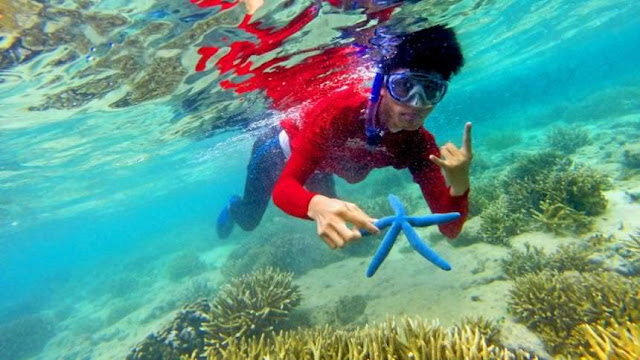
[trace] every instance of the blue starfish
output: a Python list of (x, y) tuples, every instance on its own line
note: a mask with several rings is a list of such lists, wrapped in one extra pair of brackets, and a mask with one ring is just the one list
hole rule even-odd
[[(423, 216), (406, 216), (406, 212), (404, 206), (396, 196), (389, 194), (388, 198), (392, 208), (395, 212), (395, 216), (385, 217), (374, 222), (375, 226), (382, 230), (390, 225), (392, 227), (387, 233), (369, 265), (366, 275), (368, 277), (372, 277), (389, 253), (400, 231), (403, 231), (412, 247), (425, 258), (444, 270), (451, 270), (450, 264), (442, 258), (421, 240), (419, 236), (413, 228), (413, 226), (424, 227), (436, 224), (440, 224), (452, 221), (457, 219), (461, 216), (458, 212), (439, 214), (434, 214)], [(361, 230), (362, 236), (372, 235), (366, 231)]]

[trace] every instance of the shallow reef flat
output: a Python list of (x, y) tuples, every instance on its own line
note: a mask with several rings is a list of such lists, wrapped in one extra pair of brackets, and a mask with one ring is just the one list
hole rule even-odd
[[(417, 231), (454, 269), (448, 272), (442, 271), (415, 253), (402, 236), (374, 277), (367, 279), (364, 273), (380, 237), (360, 240), (373, 243), (354, 253), (336, 253), (328, 260), (314, 257), (310, 264), (291, 260), (280, 264), (305, 271), (293, 275), (290, 285), (298, 292), (295, 302), (275, 324), (268, 323), (263, 344), (280, 344), (309, 336), (316, 339), (325, 338), (325, 343), (340, 344), (341, 333), (361, 339), (364, 344), (378, 326), (402, 325), (407, 320), (439, 332), (462, 339), (475, 334), (474, 330), (452, 330), (457, 326), (481, 317), (493, 322), (501, 331), (491, 336), (479, 331), (477, 341), (495, 344), (495, 348), (532, 354), (542, 359), (583, 357), (598, 359), (598, 344), (608, 338), (614, 344), (624, 335), (636, 332), (640, 309), (637, 300), (640, 265), (640, 203), (640, 177), (623, 172), (636, 170), (626, 161), (625, 149), (633, 149), (635, 142), (618, 132), (619, 127), (635, 127), (628, 117), (624, 116), (584, 126), (591, 140), (575, 150), (571, 159), (607, 175), (611, 184), (601, 189), (607, 206), (604, 210), (589, 216), (590, 227), (586, 230), (557, 232), (544, 228), (524, 228), (508, 237), (508, 242), (489, 243), (482, 238), (464, 233), (458, 243), (449, 244), (432, 228)], [(289, 221), (277, 212), (267, 213), (275, 221), (250, 234), (237, 233), (237, 242), (197, 252), (197, 264), (205, 268), (190, 273), (190, 266), (179, 265), (194, 256), (181, 251), (156, 260), (149, 271), (162, 273), (153, 283), (139, 289), (135, 297), (126, 301), (103, 298), (76, 304), (84, 315), (64, 323), (77, 331), (60, 333), (46, 346), (43, 356), (66, 354), (71, 359), (86, 356), (96, 359), (122, 358), (136, 346), (143, 350), (142, 342), (153, 331), (157, 336), (194, 338), (193, 332), (179, 322), (180, 307), (185, 301), (197, 304), (195, 298), (181, 297), (181, 302), (175, 299), (186, 292), (198, 293), (213, 285), (215, 295), (206, 298), (214, 305), (224, 284), (252, 269), (246, 261), (232, 269), (230, 260), (239, 251), (247, 257), (262, 257), (265, 266), (277, 264), (278, 255), (264, 247)], [(500, 158), (508, 158), (508, 152), (548, 146), (548, 136), (559, 124), (550, 124), (498, 153), (484, 156), (491, 163)], [(560, 330), (555, 323), (542, 321), (545, 311), (555, 307), (559, 314), (573, 313), (577, 315), (567, 320), (572, 326)], [(548, 306), (526, 295), (528, 286), (533, 294), (564, 299), (580, 298), (581, 306), (563, 307), (559, 300)], [(248, 339), (223, 341), (209, 353), (226, 350), (232, 359), (234, 350), (254, 344)], [(420, 208), (411, 183), (393, 190), (408, 198), (411, 213)], [(475, 215), (465, 224), (465, 233), (481, 230), (482, 216)], [(239, 322), (209, 321), (210, 330), (238, 326)], [(561, 289), (579, 288), (573, 297), (554, 292), (546, 283)], [(609, 287), (594, 290), (586, 287), (595, 284), (604, 275)], [(301, 233), (314, 228), (296, 223), (287, 228)], [(203, 237), (211, 228), (203, 227), (186, 236)], [(373, 201), (366, 205), (384, 212), (384, 202)], [(179, 268), (172, 281), (168, 270), (172, 263)], [(303, 259), (305, 250), (295, 246), (290, 250)], [(270, 337), (271, 329), (286, 332), (284, 337)], [(243, 241), (260, 251), (243, 251)], [(287, 240), (283, 239), (273, 239), (279, 250)], [(332, 335), (324, 334), (319, 326), (330, 326)], [(590, 291), (601, 295), (595, 297), (585, 295)], [(582, 318), (596, 323), (579, 323)], [(109, 325), (103, 321), (109, 318), (114, 320)], [(411, 343), (404, 337), (399, 343)], [(593, 136), (597, 128), (601, 136)], [(181, 353), (186, 360), (190, 354)]]

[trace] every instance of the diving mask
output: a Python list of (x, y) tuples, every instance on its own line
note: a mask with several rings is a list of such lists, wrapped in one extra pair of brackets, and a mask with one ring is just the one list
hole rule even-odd
[(421, 108), (425, 108), (436, 104), (441, 101), (445, 94), (447, 89), (447, 82), (439, 74), (433, 73), (421, 73), (406, 71), (387, 75), (385, 80), (387, 88), (391, 96), (397, 101), (410, 106)]

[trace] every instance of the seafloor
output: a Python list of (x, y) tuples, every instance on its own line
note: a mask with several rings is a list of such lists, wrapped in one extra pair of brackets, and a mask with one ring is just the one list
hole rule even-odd
[[(593, 246), (588, 261), (600, 272), (614, 272), (636, 282), (638, 274), (638, 259), (620, 251), (621, 247), (637, 236), (640, 228), (640, 179), (638, 165), (640, 150), (640, 114), (627, 114), (614, 117), (602, 117), (591, 121), (560, 124), (554, 121), (526, 131), (514, 129), (495, 133), (483, 131), (481, 123), (474, 130), (476, 168), (473, 175), (474, 181), (489, 176), (500, 176), (491, 164), (504, 167), (526, 155), (540, 152), (549, 147), (551, 134), (562, 126), (571, 128), (568, 137), (587, 133), (588, 137), (571, 157), (575, 162), (607, 176), (612, 183), (603, 191), (608, 204), (605, 211), (592, 217), (593, 227), (576, 232), (559, 232), (525, 229), (522, 233), (508, 237), (510, 244), (493, 244), (466, 234), (465, 244), (451, 245), (432, 228), (418, 230), (434, 249), (452, 264), (453, 270), (449, 272), (439, 270), (410, 249), (402, 235), (388, 258), (373, 278), (365, 278), (365, 270), (374, 248), (357, 255), (315, 249), (282, 255), (289, 266), (298, 266), (308, 271), (294, 275), (293, 283), (299, 287), (301, 300), (295, 312), (305, 318), (295, 325), (313, 326), (327, 324), (351, 329), (385, 321), (389, 316), (419, 316), (427, 320), (436, 320), (445, 327), (455, 324), (465, 317), (482, 317), (496, 321), (502, 329), (500, 339), (501, 345), (513, 349), (520, 348), (544, 358), (550, 357), (550, 348), (535, 330), (508, 311), (508, 303), (515, 281), (506, 275), (501, 262), (513, 249), (524, 250), (526, 244), (544, 249), (548, 254), (565, 245)], [(202, 296), (212, 298), (230, 276), (241, 275), (242, 268), (226, 260), (234, 250), (268, 244), (277, 237), (296, 239), (315, 236), (313, 224), (289, 219), (272, 207), (258, 231), (251, 233), (235, 232), (231, 240), (222, 243), (215, 239), (213, 223), (186, 224), (154, 242), (158, 248), (179, 238), (198, 246), (184, 251), (154, 255), (153, 249), (148, 249), (148, 256), (137, 254), (110, 267), (117, 270), (90, 280), (80, 280), (69, 286), (68, 302), (46, 312), (63, 318), (53, 328), (53, 335), (37, 358), (94, 359), (112, 359), (125, 357), (134, 346), (172, 320), (180, 307)], [(355, 186), (340, 185), (340, 193), (347, 199), (351, 194), (366, 193), (389, 177), (388, 172)], [(393, 188), (403, 198), (419, 197), (417, 187), (406, 181), (403, 186)], [(482, 216), (473, 216), (466, 225), (465, 234), (481, 228)], [(322, 266), (289, 265), (304, 263), (306, 256)], [(323, 263), (314, 251), (332, 259)], [(378, 237), (361, 241), (378, 242)], [(86, 289), (75, 293), (73, 287)], [(253, 259), (254, 266), (263, 260)], [(247, 257), (255, 255), (243, 250)], [(266, 252), (261, 256), (275, 256)]]

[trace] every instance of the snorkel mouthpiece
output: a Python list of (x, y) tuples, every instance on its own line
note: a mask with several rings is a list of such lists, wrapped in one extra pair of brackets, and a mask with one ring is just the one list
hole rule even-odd
[(384, 75), (381, 69), (378, 67), (373, 83), (369, 102), (365, 116), (366, 122), (365, 127), (365, 131), (368, 145), (373, 147), (379, 145), (382, 139), (382, 131), (376, 124), (376, 118), (381, 89), (384, 83)]

